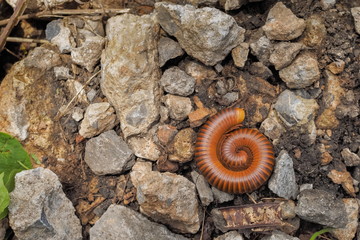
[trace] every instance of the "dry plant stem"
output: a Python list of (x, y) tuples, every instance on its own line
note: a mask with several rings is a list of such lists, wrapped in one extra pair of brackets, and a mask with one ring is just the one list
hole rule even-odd
[(59, 120), (60, 118), (66, 114), (71, 104), (75, 101), (78, 96), (84, 89), (89, 83), (92, 79), (96, 77), (101, 71), (100, 69), (99, 71), (98, 71), (91, 76), (82, 87), (77, 93), (70, 101), (66, 106), (64, 110), (58, 113), (58, 114), (55, 118), (55, 120)]
[(19, 17), (22, 15), (26, 8), (27, 4), (27, 0), (19, 0), (16, 5), (14, 12), (8, 21), (6, 26), (3, 30), (0, 36), (0, 52), (2, 51), (5, 45), (7, 37), (8, 37), (12, 30), (14, 26), (16, 26), (19, 20)]
[[(17, 20), (21, 20), (33, 18), (55, 17), (61, 17), (64, 15), (97, 15), (104, 14), (102, 15), (119, 14), (127, 13), (131, 10), (129, 9), (66, 9), (62, 10), (48, 10), (36, 13), (28, 14), (23, 15), (18, 17)], [(5, 19), (0, 21), (0, 26), (6, 25), (11, 19), (12, 18), (8, 19)]]
[(40, 44), (51, 43), (47, 40), (43, 39), (31, 39), (27, 38), (11, 37), (7, 37), (6, 41), (9, 42), (26, 43), (42, 43)]

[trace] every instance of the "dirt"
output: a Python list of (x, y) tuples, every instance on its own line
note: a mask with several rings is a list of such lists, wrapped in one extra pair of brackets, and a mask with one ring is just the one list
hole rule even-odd
[[(134, 197), (135, 190), (130, 181), (128, 171), (123, 177), (115, 176), (95, 176), (83, 160), (85, 141), (76, 142), (78, 124), (66, 118), (62, 118), (64, 135), (73, 149), (72, 153), (63, 165), (59, 165), (58, 161), (50, 156), (42, 159), (43, 164), (58, 175), (63, 185), (66, 195), (70, 198), (77, 210), (76, 214), (82, 221), (85, 239), (88, 239), (88, 233), (89, 229), (111, 203), (124, 204), (137, 210), (138, 206)], [(310, 145), (308, 139), (296, 131), (289, 132), (281, 138), (275, 149), (277, 156), (281, 150), (287, 150), (294, 161), (297, 184), (312, 183), (316, 189), (322, 189), (336, 193), (340, 197), (350, 197), (339, 185), (332, 182), (327, 176), (330, 169), (346, 169), (351, 173), (354, 169), (345, 166), (341, 160), (340, 152), (344, 147), (356, 152), (360, 142), (360, 120), (345, 118), (341, 120), (340, 125), (331, 131), (331, 138), (324, 136), (318, 137), (315, 144)], [(342, 81), (342, 87), (353, 90), (358, 104), (360, 104), (360, 37), (355, 33), (353, 20), (349, 8), (360, 5), (357, 1), (349, 0), (338, 0), (335, 9), (325, 11), (320, 8), (319, 1), (307, 0), (281, 1), (299, 17), (307, 18), (314, 14), (320, 15), (324, 20), (327, 31), (326, 39), (321, 49), (317, 49), (317, 56), (321, 70), (325, 69), (326, 65), (339, 58), (344, 59), (346, 66), (345, 71), (340, 74)], [(229, 12), (243, 28), (251, 30), (261, 27), (265, 22), (267, 13), (278, 0), (268, 0), (261, 2), (250, 3), (238, 10)], [(245, 67), (240, 70), (234, 67), (232, 60), (228, 58), (223, 63), (224, 71), (206, 84), (198, 88), (197, 94), (207, 107), (223, 108), (216, 102), (216, 98), (209, 98), (207, 87), (211, 87), (218, 81), (241, 76), (249, 78), (248, 70), (251, 63), (257, 61), (256, 57), (250, 55)], [(15, 52), (17, 56), (23, 56), (22, 46), (15, 44), (8, 44), (7, 49), (0, 54), (0, 80), (4, 77), (10, 65), (19, 59), (9, 52)], [(131, 7), (137, 14), (144, 14), (153, 11), (154, 0), (144, 1), (118, 1), (122, 7)], [(266, 117), (269, 109), (250, 103), (251, 95), (256, 94), (265, 95), (257, 90), (252, 90), (237, 104), (248, 109), (257, 109), (261, 112), (260, 116)], [(310, 234), (321, 229), (322, 226), (301, 221), (301, 228), (294, 235), (307, 240)], [(208, 214), (204, 221), (203, 239), (211, 239), (221, 233), (214, 226)], [(321, 142), (331, 146), (329, 151), (334, 158), (326, 167), (320, 164), (321, 153), (318, 146)], [(251, 203), (248, 195), (236, 197), (234, 201), (224, 204), (212, 203), (206, 210), (207, 214), (212, 208), (247, 203)], [(280, 91), (286, 88), (275, 69), (271, 69), (274, 75), (268, 81)], [(194, 162), (190, 162), (180, 166), (178, 173), (188, 177), (190, 171), (195, 168)], [(258, 198), (267, 197), (277, 197), (265, 187), (261, 187), (257, 192)], [(261, 100), (265, 103), (273, 103), (276, 97), (267, 96)], [(248, 120), (244, 123), (252, 127), (260, 127), (255, 121)], [(170, 62), (163, 69), (167, 68), (170, 64), (175, 65), (184, 59), (180, 58)], [(250, 239), (260, 239), (262, 235), (252, 232)], [(200, 234), (186, 236), (200, 239)], [(176, 127), (181, 128), (188, 125), (185, 123), (181, 123)], [(324, 75), (319, 83), (324, 86)], [(84, 72), (83, 81), (89, 78)], [(103, 99), (101, 93), (98, 98)], [(327, 235), (328, 239), (332, 239), (330, 235)], [(44, 26), (42, 21), (39, 26)], [(92, 84), (98, 85), (98, 81)], [(320, 111), (324, 107), (320, 105)]]

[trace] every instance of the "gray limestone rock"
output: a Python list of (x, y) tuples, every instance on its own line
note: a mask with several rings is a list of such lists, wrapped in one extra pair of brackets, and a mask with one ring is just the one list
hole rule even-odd
[(137, 200), (140, 206), (140, 212), (158, 222), (168, 225), (170, 228), (182, 233), (196, 233), (200, 227), (200, 211), (197, 198), (195, 185), (187, 179), (182, 176), (170, 172), (161, 173), (156, 171), (152, 171), (152, 167), (151, 162), (146, 162), (138, 161), (135, 164), (130, 174), (131, 180), (137, 190), (136, 195)]
[(275, 44), (269, 60), (275, 67), (276, 70), (280, 70), (287, 66), (291, 64), (291, 63), (299, 53), (301, 50), (305, 48), (305, 46), (301, 43), (284, 42), (280, 42), (280, 43)]
[(221, 191), (214, 187), (210, 188), (212, 189), (213, 194), (216, 201), (216, 202), (221, 203), (232, 201), (234, 199), (234, 195)]
[(315, 118), (316, 113), (319, 107), (315, 99), (306, 99), (296, 95), (295, 93), (289, 90), (284, 90), (279, 96), (276, 103), (274, 104), (274, 108), (278, 114), (280, 118), (288, 127), (297, 126), (303, 125), (308, 123)]
[(102, 73), (102, 78), (100, 83), (102, 91), (114, 107), (121, 123), (121, 128), (125, 138), (134, 135), (148, 132), (148, 130), (159, 117), (160, 99), (161, 93), (159, 85), (160, 73), (158, 62), (158, 48), (157, 41), (159, 34), (159, 26), (155, 20), (154, 15), (149, 15), (137, 16), (130, 14), (125, 14), (113, 17), (108, 20), (106, 28), (108, 43), (101, 57), (101, 62), (103, 69)]
[(191, 174), (192, 179), (196, 186), (196, 188), (203, 206), (208, 206), (214, 200), (213, 193), (210, 188), (208, 183), (202, 175), (201, 175), (195, 171), (194, 170)]
[(308, 87), (320, 79), (320, 71), (318, 66), (318, 62), (316, 58), (312, 53), (304, 52), (299, 54), (293, 62), (288, 66), (280, 70), (279, 74), (282, 80), (286, 83), (287, 87), (296, 89)]
[(193, 93), (194, 91), (195, 83), (195, 79), (187, 74), (179, 68), (177, 67), (171, 67), (164, 72), (160, 80), (160, 83), (162, 87), (163, 85), (165, 91), (171, 94), (173, 94), (183, 96), (187, 96)]
[(168, 108), (170, 117), (175, 120), (182, 120), (186, 119), (188, 115), (193, 109), (190, 98), (186, 97), (182, 97), (169, 94), (166, 94), (162, 99), (162, 100), (167, 108)]
[(156, 240), (184, 240), (189, 239), (180, 235), (170, 232), (165, 226), (151, 221), (141, 214), (131, 209), (124, 206), (112, 204), (102, 216), (95, 224), (90, 230), (90, 239), (93, 240), (137, 240), (141, 239)]
[(244, 240), (243, 236), (239, 233), (236, 231), (232, 231), (228, 232), (215, 238), (214, 240)]
[(159, 40), (158, 46), (159, 56), (159, 63), (160, 67), (164, 66), (167, 61), (171, 59), (175, 58), (184, 54), (184, 52), (180, 46), (180, 44), (170, 38), (165, 37), (161, 37)]
[(292, 198), (295, 199), (297, 195), (298, 191), (298, 186), (296, 182), (294, 169), (293, 166), (293, 160), (284, 149), (276, 159), (276, 162), (273, 174), (269, 180), (268, 185), (269, 189), (280, 197), (288, 199)]
[(335, 194), (326, 191), (313, 189), (309, 190), (301, 191), (298, 197), (298, 203), (295, 209), (296, 214), (301, 218), (307, 221), (316, 223), (335, 228), (345, 227), (347, 223), (347, 216), (344, 202), (340, 199), (336, 198)]
[(204, 7), (198, 9), (191, 5), (187, 5), (183, 6), (164, 2), (155, 3), (155, 9), (157, 13), (158, 20), (162, 28), (170, 35), (175, 36), (182, 47), (189, 55), (199, 60), (203, 63), (211, 66), (215, 65), (224, 59), (229, 54), (231, 50), (242, 42), (243, 42), (245, 30), (237, 25), (235, 21), (231, 16), (226, 14), (215, 8)]
[(90, 138), (99, 134), (105, 131), (112, 129), (116, 124), (116, 117), (114, 109), (110, 104), (106, 102), (100, 103), (94, 103), (89, 105), (86, 110), (83, 121), (81, 123), (79, 133), (82, 136), (86, 138)]
[(47, 169), (39, 168), (30, 170), (23, 171), (15, 175), (15, 189), (11, 192), (10, 197), (9, 213), (10, 225), (14, 231), (16, 236), (19, 240), (36, 240), (40, 239), (49, 240), (60, 240), (67, 239), (82, 240), (82, 230), (79, 219), (75, 216), (75, 210), (69, 199), (67, 199), (62, 189), (62, 186), (56, 174)]
[(291, 10), (286, 7), (282, 2), (279, 2), (274, 5), (274, 7), (269, 11), (265, 25), (262, 28), (266, 34), (269, 39), (274, 40), (286, 41), (294, 39), (301, 35), (305, 28), (305, 20), (298, 18), (293, 14)]
[(158, 160), (161, 154), (160, 148), (158, 147), (152, 138), (153, 134), (151, 132), (143, 136), (134, 136), (129, 138), (128, 141), (129, 146), (131, 147), (137, 157), (142, 158), (149, 160), (154, 161)]
[(273, 48), (273, 44), (271, 43), (270, 39), (265, 36), (262, 36), (257, 39), (251, 42), (250, 41), (250, 45), (251, 53), (257, 57), (263, 64), (267, 66), (270, 65), (269, 59), (270, 57), (271, 52)]
[(249, 43), (248, 43), (242, 42), (244, 43), (240, 43), (239, 46), (235, 47), (231, 52), (234, 63), (237, 67), (241, 68), (245, 66), (246, 61), (248, 57), (249, 49)]
[(131, 168), (135, 162), (134, 156), (132, 151), (123, 140), (122, 138), (118, 136), (114, 130), (110, 130), (101, 134), (98, 136), (87, 141), (85, 149), (85, 161), (89, 166), (94, 173), (98, 175), (115, 174), (119, 174)]
[(249, 1), (247, 0), (219, 0), (220, 5), (224, 8), (225, 12), (226, 11), (238, 9), (243, 5), (247, 3)]

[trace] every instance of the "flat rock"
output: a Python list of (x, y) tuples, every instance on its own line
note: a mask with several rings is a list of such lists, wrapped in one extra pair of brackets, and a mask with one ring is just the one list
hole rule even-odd
[(244, 67), (248, 57), (249, 49), (249, 43), (248, 43), (242, 42), (244, 43), (241, 43), (231, 51), (231, 53), (235, 66), (239, 67), (240, 68)]
[(358, 34), (360, 34), (360, 7), (353, 7), (355, 8), (351, 8), (351, 13), (354, 19), (355, 25), (355, 29)]
[(334, 194), (326, 191), (313, 189), (309, 190), (301, 191), (298, 197), (298, 203), (295, 209), (296, 214), (302, 219), (312, 222), (335, 228), (341, 228), (346, 226), (347, 222), (347, 215), (344, 202), (340, 199), (337, 199)]
[(189, 113), (193, 110), (190, 98), (177, 96), (176, 95), (166, 94), (162, 99), (162, 100), (167, 108), (168, 108), (170, 117), (175, 120), (182, 120), (186, 119)]
[(250, 44), (251, 53), (257, 57), (261, 62), (267, 66), (270, 65), (269, 59), (270, 57), (271, 52), (273, 48), (273, 43), (271, 43), (270, 39), (265, 36), (261, 36), (252, 42)]
[(274, 40), (286, 41), (294, 39), (301, 35), (305, 28), (305, 20), (298, 18), (293, 14), (291, 10), (286, 7), (282, 2), (278, 2), (269, 11), (265, 25), (262, 28), (269, 39)]
[(103, 67), (101, 84), (101, 90), (115, 109), (121, 124), (121, 128), (125, 138), (130, 136), (147, 132), (148, 130), (159, 117), (159, 113), (161, 92), (159, 86), (160, 72), (158, 64), (158, 50), (157, 41), (159, 34), (159, 27), (155, 20), (154, 15), (149, 15), (137, 16), (130, 14), (125, 14), (110, 18), (107, 22), (106, 28), (108, 43), (102, 55), (101, 62)]
[(349, 148), (345, 148), (341, 151), (341, 155), (345, 163), (345, 165), (350, 167), (355, 166), (360, 166), (360, 159), (359, 155), (355, 154), (356, 153), (351, 152)]
[(358, 220), (359, 212), (359, 203), (357, 199), (353, 198), (346, 198), (342, 199), (345, 205), (346, 212), (348, 217), (348, 221), (347, 225), (343, 228), (333, 229), (330, 233), (338, 239), (345, 240), (353, 240), (357, 231), (358, 226), (359, 224)]
[(287, 87), (299, 89), (300, 88), (304, 88), (309, 86), (320, 79), (320, 73), (318, 65), (318, 62), (316, 58), (313, 54), (306, 52), (302, 52), (304, 53), (299, 54), (295, 60), (289, 66), (282, 69), (279, 73), (281, 79), (286, 83)]
[(184, 52), (181, 47), (179, 43), (175, 41), (170, 38), (166, 37), (161, 37), (159, 40), (158, 46), (159, 56), (159, 63), (160, 67), (164, 66), (167, 61), (171, 59), (173, 59), (180, 56), (184, 54)]
[(163, 74), (160, 81), (161, 86), (163, 86), (165, 91), (171, 94), (173, 94), (181, 96), (187, 96), (193, 93), (194, 91), (195, 83), (195, 79), (184, 72), (184, 71), (177, 67), (172, 67), (168, 69), (163, 73)]
[(172, 173), (161, 173), (156, 171), (152, 171), (152, 167), (150, 162), (144, 162), (138, 161), (134, 166), (130, 174), (131, 180), (137, 190), (136, 194), (137, 200), (140, 206), (140, 212), (154, 220), (168, 225), (170, 228), (182, 233), (196, 233), (200, 227), (200, 217), (195, 185), (187, 179), (182, 176)]
[(305, 46), (301, 43), (281, 42), (274, 45), (274, 49), (271, 54), (270, 57), (269, 61), (274, 65), (276, 70), (280, 70), (287, 66), (291, 64), (291, 63), (302, 49), (304, 49)]
[(299, 238), (295, 237), (293, 237), (283, 232), (276, 230), (272, 231), (272, 232), (270, 236), (266, 236), (260, 239), (263, 240), (300, 240)]
[(94, 173), (98, 175), (115, 174), (119, 174), (131, 168), (135, 162), (134, 155), (132, 151), (128, 146), (123, 140), (122, 138), (118, 136), (114, 130), (110, 130), (101, 134), (98, 136), (87, 141), (85, 149), (85, 161), (89, 166)]
[(278, 114), (281, 120), (289, 127), (297, 125), (298, 126), (306, 124), (313, 120), (319, 107), (315, 99), (306, 99), (301, 97), (297, 95), (293, 92), (289, 90), (284, 90), (279, 96), (275, 104), (274, 103), (274, 108)]
[(280, 197), (286, 198), (287, 199), (291, 199), (289, 198), (295, 199), (298, 193), (298, 186), (296, 182), (295, 174), (293, 166), (293, 160), (285, 150), (282, 150), (276, 159), (276, 162), (273, 174), (269, 180), (268, 185), (269, 189)]
[(158, 127), (156, 135), (158, 140), (161, 144), (165, 146), (169, 144), (173, 139), (178, 132), (178, 131), (175, 126), (170, 125), (166, 124), (165, 125), (161, 125)]
[(203, 206), (208, 206), (214, 200), (213, 193), (210, 188), (208, 183), (203, 176), (196, 172), (197, 171), (192, 171), (191, 174), (192, 179), (196, 186), (197, 191), (199, 195), (199, 197)]
[(82, 136), (86, 138), (90, 138), (99, 134), (105, 131), (112, 129), (116, 124), (116, 116), (114, 108), (107, 102), (97, 103), (90, 104), (87, 108), (85, 112), (83, 121), (81, 123), (79, 133)]
[(206, 65), (212, 66), (223, 60), (230, 52), (236, 46), (243, 42), (245, 30), (239, 26), (232, 17), (217, 9), (206, 7), (198, 9), (191, 5), (182, 6), (164, 2), (159, 2), (155, 4), (155, 9), (157, 13), (158, 20), (162, 28), (171, 36), (175, 36), (183, 49), (191, 56), (197, 59)]
[(79, 220), (75, 214), (75, 209), (69, 199), (67, 199), (62, 189), (62, 186), (56, 174), (47, 169), (39, 168), (30, 170), (23, 171), (15, 175), (15, 188), (10, 194), (9, 216), (11, 228), (14, 230), (16, 237), (20, 240), (35, 240), (39, 239), (58, 240), (67, 239), (82, 240), (82, 228)]
[(168, 156), (169, 160), (184, 163), (192, 160), (194, 154), (195, 148), (195, 143), (197, 134), (195, 132), (192, 128), (186, 128), (179, 131), (174, 138), (173, 142), (170, 148), (172, 153)]
[(107, 210), (95, 224), (90, 230), (90, 240), (121, 240), (126, 239), (130, 240), (147, 239), (172, 240), (184, 240), (189, 239), (175, 233), (170, 232), (165, 226), (151, 221), (147, 218), (141, 214), (131, 209), (124, 206), (114, 204), (109, 206)]
[(54, 20), (47, 24), (45, 32), (46, 36), (46, 39), (50, 41), (51, 43), (56, 45), (59, 49), (61, 53), (70, 53), (72, 48), (76, 47), (76, 44), (70, 30), (66, 25), (65, 27), (64, 21), (63, 21), (59, 19), (58, 20)]
[(243, 236), (239, 233), (236, 231), (232, 231), (228, 232), (213, 239), (216, 240), (244, 240)]

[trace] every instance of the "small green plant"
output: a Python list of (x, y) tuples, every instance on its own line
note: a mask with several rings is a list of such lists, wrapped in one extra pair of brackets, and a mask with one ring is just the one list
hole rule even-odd
[(24, 149), (20, 143), (17, 139), (5, 133), (0, 132), (0, 220), (6, 216), (8, 211), (7, 208), (10, 202), (9, 193), (14, 189), (15, 183), (15, 175), (19, 172), (32, 168), (32, 166), (29, 155)]
[(310, 240), (316, 240), (316, 238), (322, 234), (323, 234), (332, 230), (331, 228), (326, 228), (324, 229), (323, 229), (314, 233), (311, 237)]

